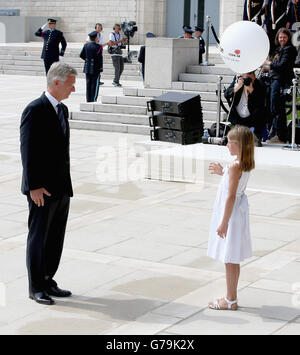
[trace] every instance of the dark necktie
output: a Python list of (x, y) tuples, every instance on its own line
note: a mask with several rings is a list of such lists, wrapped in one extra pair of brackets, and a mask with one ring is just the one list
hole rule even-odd
[(64, 135), (66, 135), (67, 129), (64, 115), (63, 111), (62, 104), (57, 104), (58, 111), (58, 115), (59, 119)]

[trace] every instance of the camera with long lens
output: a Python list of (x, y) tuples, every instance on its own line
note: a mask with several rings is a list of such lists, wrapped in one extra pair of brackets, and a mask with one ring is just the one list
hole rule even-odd
[(129, 38), (129, 37), (133, 37), (135, 33), (136, 32), (138, 31), (138, 27), (136, 26), (136, 22), (132, 21), (128, 22), (124, 22), (121, 24), (121, 28), (125, 35), (126, 36)]
[(250, 86), (252, 82), (251, 78), (247, 77), (245, 78), (243, 78), (244, 84), (244, 85), (248, 87), (249, 86)]
[[(134, 34), (138, 31), (138, 27), (136, 26), (136, 22), (132, 21), (128, 22), (124, 22), (121, 24), (121, 28), (128, 40), (128, 52), (127, 56), (123, 57), (124, 63), (133, 63), (133, 59), (138, 57), (138, 52), (136, 51), (130, 51), (130, 38), (134, 37)], [(126, 49), (126, 44), (123, 43), (121, 48), (124, 49)]]
[(221, 138), (217, 137), (203, 136), (202, 139), (202, 143), (205, 144), (210, 144), (215, 145), (226, 146), (228, 143), (228, 138), (226, 136)]

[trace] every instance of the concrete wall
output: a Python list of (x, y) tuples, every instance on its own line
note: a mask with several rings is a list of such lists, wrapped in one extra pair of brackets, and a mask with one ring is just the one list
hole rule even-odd
[[(0, 16), (0, 23), (2, 24), (2, 35), (0, 35), (1, 41), (0, 39), (0, 43), (22, 43), (27, 41), (28, 35), (26, 24), (26, 18), (22, 16)], [(3, 34), (4, 30), (5, 34)]]
[(45, 0), (40, 1), (34, 0), (0, 0), (0, 9), (21, 9), (21, 16), (42, 17), (46, 18), (50, 17), (62, 19), (57, 23), (57, 28), (64, 32), (67, 41), (81, 42), (85, 40), (88, 33), (93, 29), (96, 22), (102, 23), (104, 27), (104, 35), (107, 40), (114, 24), (126, 21), (136, 21), (139, 28), (138, 32), (131, 43), (144, 43), (145, 33), (149, 32), (153, 32), (160, 36), (164, 36), (166, 31), (166, 0), (70, 0), (63, 1)]
[[(69, 41), (80, 42), (84, 41), (88, 33), (93, 29), (96, 22), (101, 22), (104, 26), (104, 33), (106, 40), (114, 24), (125, 21), (136, 21), (139, 29), (132, 42), (133, 44), (144, 43), (145, 35), (148, 32), (154, 32), (158, 37), (166, 36), (168, 19), (167, 18), (167, 0), (65, 0), (61, 1), (49, 0), (0, 0), (0, 9), (21, 9), (20, 16), (49, 18), (48, 17), (60, 18), (57, 28), (64, 32), (65, 37)], [(243, 6), (244, 0), (220, 0), (220, 34), (232, 23), (242, 19)], [(209, 2), (214, 0), (206, 0)]]
[(172, 89), (172, 82), (179, 80), (179, 74), (186, 72), (187, 66), (190, 65), (194, 65), (198, 64), (199, 56), (199, 46), (198, 42), (194, 40), (182, 39), (160, 38), (146, 39), (145, 83), (145, 87), (149, 88)]
[(228, 26), (238, 21), (241, 21), (243, 18), (244, 0), (220, 0), (220, 36)]

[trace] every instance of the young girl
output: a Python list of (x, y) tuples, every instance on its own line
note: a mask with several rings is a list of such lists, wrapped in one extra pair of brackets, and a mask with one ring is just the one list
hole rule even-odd
[(248, 127), (237, 126), (228, 133), (228, 146), (229, 151), (232, 156), (237, 156), (236, 160), (228, 167), (224, 168), (219, 164), (215, 163), (210, 164), (209, 169), (211, 173), (223, 176), (219, 189), (214, 207), (211, 225), (210, 238), (208, 248), (208, 256), (221, 261), (225, 264), (226, 270), (227, 293), (226, 297), (220, 299), (209, 303), (209, 307), (216, 310), (238, 310), (237, 290), (240, 271), (240, 264), (243, 260), (252, 256), (252, 250), (249, 226), (249, 215), (248, 200), (245, 191), (251, 170), (255, 169), (254, 154), (254, 137), (252, 132)]

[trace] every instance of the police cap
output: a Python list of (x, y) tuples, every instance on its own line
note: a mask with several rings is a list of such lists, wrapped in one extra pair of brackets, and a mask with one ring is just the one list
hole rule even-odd
[(195, 29), (195, 31), (204, 32), (204, 28), (200, 26), (196, 26)]
[(51, 19), (48, 19), (48, 24), (56, 24), (57, 20), (53, 19), (49, 18)]
[(98, 32), (96, 31), (93, 31), (87, 35), (92, 39), (96, 38), (98, 34)]
[(149, 31), (146, 35), (146, 38), (155, 38), (156, 37), (155, 34), (154, 34), (150, 32)]
[(193, 34), (194, 32), (191, 28), (187, 27), (185, 27), (183, 28), (185, 33)]

